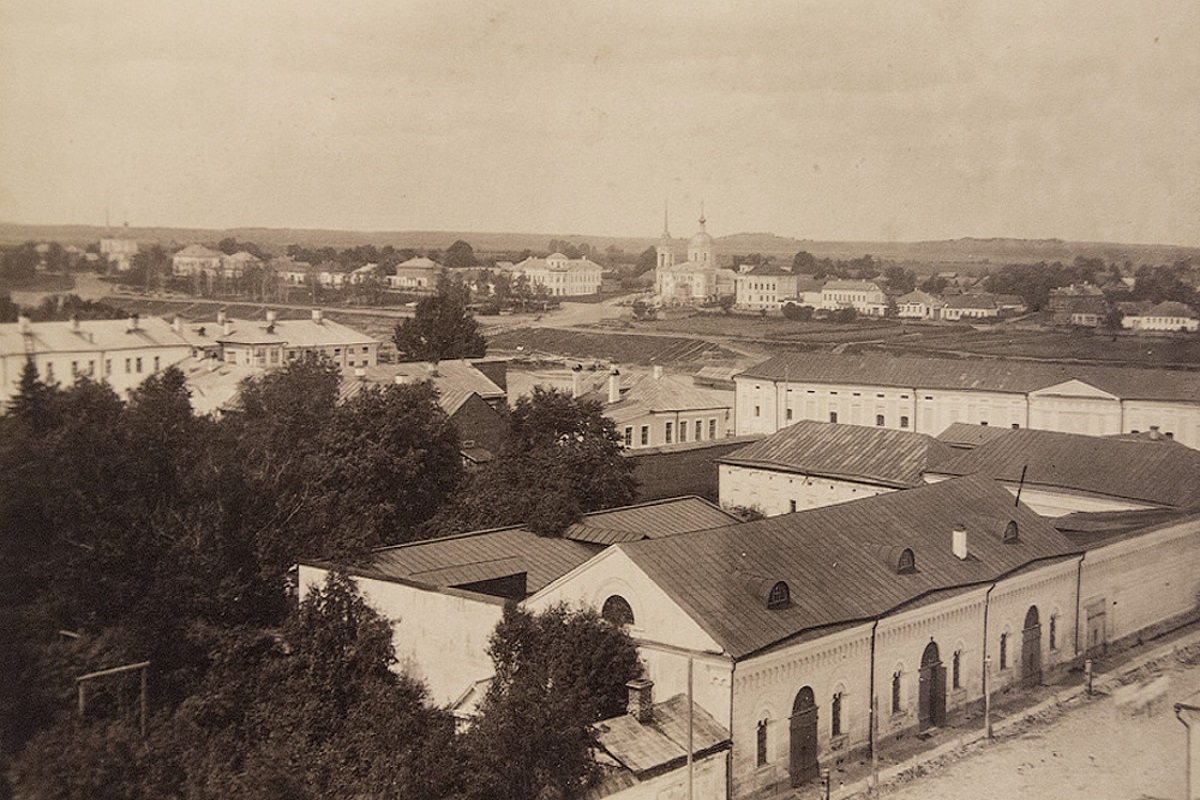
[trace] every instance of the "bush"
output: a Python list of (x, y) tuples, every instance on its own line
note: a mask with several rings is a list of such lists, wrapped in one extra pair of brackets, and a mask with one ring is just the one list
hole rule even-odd
[(783, 306), (782, 311), (784, 317), (790, 320), (797, 321), (806, 321), (812, 319), (815, 310), (810, 306), (802, 306), (792, 302), (788, 302)]

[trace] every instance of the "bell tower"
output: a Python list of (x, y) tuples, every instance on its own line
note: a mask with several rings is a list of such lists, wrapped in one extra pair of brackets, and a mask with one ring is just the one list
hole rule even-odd
[(668, 207), (666, 202), (664, 202), (664, 226), (660, 241), (656, 248), (657, 256), (657, 268), (670, 267), (674, 265), (674, 256), (668, 224)]

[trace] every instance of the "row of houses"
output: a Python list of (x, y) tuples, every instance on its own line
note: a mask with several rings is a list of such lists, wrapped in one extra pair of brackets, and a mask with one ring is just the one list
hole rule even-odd
[[(485, 644), (507, 601), (538, 611), (559, 602), (595, 608), (635, 639), (647, 674), (631, 688), (630, 719), (604, 721), (597, 730), (607, 765), (623, 777), (600, 792), (627, 798), (682, 789), (688, 780), (684, 761), (692, 761), (703, 797), (752, 797), (803, 785), (820, 771), (978, 712), (986, 693), (1008, 693), (1049, 680), (1112, 646), (1193, 617), (1200, 583), (1200, 470), (1176, 470), (1172, 496), (1152, 486), (1174, 459), (1196, 457), (1167, 439), (1103, 440), (1009, 431), (990, 450), (969, 432), (919, 446), (894, 442), (896, 432), (801, 424), (796, 431), (737, 450), (722, 461), (765, 497), (778, 489), (766, 483), (815, 477), (821, 468), (843, 484), (873, 485), (871, 492), (814, 507), (777, 509), (765, 519), (743, 523), (698, 498), (678, 498), (590, 514), (555, 538), (537, 537), (519, 525), (380, 549), (359, 563), (307, 562), (298, 568), (302, 592), (336, 568), (352, 575), (367, 597), (392, 623), (401, 666), (429, 684), (432, 702), (449, 705), (466, 725), (492, 674)], [(655, 771), (637, 770), (654, 737), (657, 712), (676, 764), (661, 758)], [(685, 712), (706, 732), (691, 754), (671, 729)], [(1052, 472), (1072, 447), (1096, 445), (1072, 471)], [(1012, 480), (1006, 447), (1030, 464), (1023, 484)], [(888, 453), (875, 455), (843, 437), (864, 432)], [(1063, 506), (1057, 515), (1037, 513), (1046, 506)]]

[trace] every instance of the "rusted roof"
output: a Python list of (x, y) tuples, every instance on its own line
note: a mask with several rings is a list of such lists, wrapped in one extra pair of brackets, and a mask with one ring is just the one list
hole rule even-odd
[[(1014, 507), (1012, 495), (1000, 484), (980, 477), (967, 477), (836, 505), (691, 534), (616, 545), (734, 658), (742, 658), (810, 630), (876, 617), (938, 591), (986, 583), (1038, 561), (1058, 558), (1074, 552), (1074, 547), (1050, 523), (1024, 506)], [(768, 608), (763, 592), (780, 580), (789, 584), (791, 602), (783, 608)], [(961, 524), (967, 529), (970, 557), (962, 561), (951, 552), (952, 530)], [(915, 554), (916, 572), (898, 575), (893, 557), (906, 547)], [(1003, 531), (1010, 520), (1019, 526), (1019, 541), (1003, 542)]]
[(737, 377), (775, 381), (791, 380), (796, 382), (882, 386), (915, 389), (973, 390), (1024, 394), (1076, 379), (1125, 399), (1147, 399), (1200, 403), (1200, 372), (976, 358), (962, 359), (899, 357), (881, 354), (796, 353), (778, 355), (747, 370)]
[(1095, 494), (1177, 508), (1200, 506), (1200, 452), (1171, 440), (1130, 440), (1029, 429), (1008, 430), (1005, 435), (939, 464), (932, 472), (947, 475), (977, 474), (1012, 483), (1021, 481), (1023, 471), (1025, 484)]
[[(638, 776), (659, 772), (686, 763), (688, 744), (688, 701), (686, 695), (678, 694), (664, 702), (654, 704), (652, 719), (644, 724), (629, 713), (594, 724), (600, 746), (620, 764)], [(693, 757), (719, 750), (730, 741), (729, 732), (697, 704), (691, 703), (692, 735)]]
[(718, 463), (864, 481), (900, 488), (923, 485), (923, 473), (934, 464), (952, 457), (955, 453), (949, 446), (928, 435), (899, 430), (815, 421), (801, 421), (719, 459)]

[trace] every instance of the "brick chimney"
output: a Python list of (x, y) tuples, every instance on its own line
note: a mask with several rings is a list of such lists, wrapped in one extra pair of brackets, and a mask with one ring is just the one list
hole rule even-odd
[(265, 313), (266, 322), (270, 324), (274, 324), (277, 320), (277, 315), (276, 311), (272, 309), (268, 309)]
[(961, 560), (966, 560), (969, 556), (967, 537), (967, 531), (964, 524), (959, 523), (954, 526), (952, 533), (952, 550), (954, 555)]
[(620, 387), (619, 383), (620, 371), (614, 366), (610, 373), (608, 384), (608, 403), (611, 404), (618, 402), (620, 398)]
[(653, 721), (653, 680), (643, 678), (630, 681), (626, 684), (628, 691), (627, 712), (639, 722), (645, 724)]
[(224, 310), (217, 311), (216, 321), (218, 325), (223, 326), (226, 321), (226, 314)]

